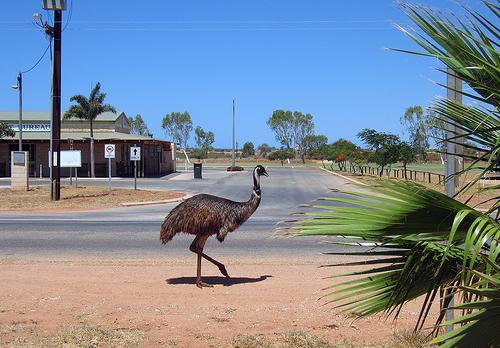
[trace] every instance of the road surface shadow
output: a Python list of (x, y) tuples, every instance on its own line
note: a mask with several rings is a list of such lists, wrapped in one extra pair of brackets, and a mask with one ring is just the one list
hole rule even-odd
[[(229, 286), (238, 284), (253, 283), (260, 282), (272, 277), (271, 275), (263, 275), (257, 278), (243, 277), (234, 277), (230, 278), (219, 276), (206, 276), (202, 277), (202, 281), (209, 284), (214, 285), (220, 285)], [(196, 284), (196, 277), (178, 277), (176, 278), (170, 278), (166, 280), (166, 283), (173, 285), (190, 284)]]

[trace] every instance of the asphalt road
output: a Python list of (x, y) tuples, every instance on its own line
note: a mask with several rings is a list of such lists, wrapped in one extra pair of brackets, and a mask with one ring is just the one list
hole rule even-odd
[[(194, 236), (179, 234), (164, 247), (159, 241), (159, 228), (164, 217), (177, 203), (77, 212), (46, 212), (0, 213), (0, 257), (17, 258), (57, 258), (88, 257), (125, 259), (130, 258), (153, 258), (167, 255), (193, 257), (188, 248)], [(216, 257), (225, 256), (226, 260), (232, 257), (278, 257), (287, 256), (303, 258), (334, 250), (339, 251), (341, 247), (323, 244), (324, 237), (275, 238), (277, 225), (280, 221), (287, 220), (290, 213), (304, 210), (298, 205), (310, 202), (320, 196), (335, 195), (328, 189), (345, 187), (346, 182), (342, 179), (317, 169), (307, 168), (268, 168), (269, 178), (263, 177), (261, 183), (263, 195), (260, 207), (246, 223), (234, 232), (229, 234), (222, 245), (214, 237), (208, 240), (205, 252)], [(251, 172), (227, 173), (222, 170), (205, 170), (203, 180), (193, 180), (192, 173), (179, 173), (160, 179), (138, 179), (138, 187), (142, 189), (178, 190), (194, 193), (204, 192), (242, 201), (249, 198), (253, 186)], [(114, 187), (133, 187), (133, 179), (113, 180)], [(88, 181), (81, 179), (80, 183), (102, 185), (108, 185), (106, 180)]]

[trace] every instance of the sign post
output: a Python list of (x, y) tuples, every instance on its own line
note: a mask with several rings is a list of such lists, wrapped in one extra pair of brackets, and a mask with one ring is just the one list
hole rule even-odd
[(115, 145), (113, 144), (105, 144), (105, 152), (104, 150), (105, 158), (109, 159), (108, 160), (108, 186), (110, 192), (111, 190), (111, 159), (114, 158), (115, 158)]
[(133, 161), (134, 161), (134, 190), (137, 190), (137, 161), (140, 161), (141, 153), (141, 148), (136, 146), (134, 143), (134, 146), (130, 148), (130, 160)]
[[(74, 142), (73, 139), (68, 139), (68, 141), (69, 147), (71, 151), (73, 150), (73, 146)], [(70, 174), (70, 186), (72, 186), (72, 181), (73, 183), (72, 176), (72, 171), (73, 167), (71, 167), (69, 168)], [(76, 170), (77, 172), (77, 169)]]

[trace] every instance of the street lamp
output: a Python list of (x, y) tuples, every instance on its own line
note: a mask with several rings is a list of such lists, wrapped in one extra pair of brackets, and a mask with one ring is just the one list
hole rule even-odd
[(22, 151), (22, 74), (20, 71), (17, 78), (17, 83), (18, 84), (10, 86), (14, 89), (17, 89), (19, 93), (19, 126), (18, 124), (19, 130), (19, 151)]

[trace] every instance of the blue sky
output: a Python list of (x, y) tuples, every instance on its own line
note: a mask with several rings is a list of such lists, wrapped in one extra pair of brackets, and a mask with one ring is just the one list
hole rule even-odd
[[(413, 26), (392, 0), (322, 1), (290, 0), (214, 1), (126, 1), (68, 0), (68, 10), (72, 6), (70, 21), (63, 33), (62, 54), (62, 110), (70, 106), (69, 98), (76, 94), (88, 95), (92, 85), (99, 81), (107, 95), (106, 101), (130, 116), (141, 114), (157, 138), (169, 138), (161, 128), (161, 121), (165, 114), (174, 111), (189, 111), (195, 124), (215, 133), (215, 147), (231, 147), (232, 98), (236, 99), (237, 122), (236, 133), (240, 147), (246, 141), (276, 145), (273, 132), (265, 124), (274, 109), (296, 110), (314, 115), (316, 133), (327, 135), (331, 142), (341, 137), (357, 141), (355, 134), (365, 127), (401, 134), (399, 119), (406, 107), (413, 105), (427, 105), (437, 96), (446, 94), (433, 81), (443, 82), (446, 78), (436, 71), (438, 61), (386, 50), (392, 48), (416, 49), (415, 45), (393, 26), (395, 22), (407, 27)], [(32, 24), (32, 14), (39, 11), (46, 20), (51, 14), (41, 10), (40, 0), (4, 1), (0, 15), (0, 41), (3, 47), (0, 68), (0, 110), (18, 110), (17, 92), (11, 89), (19, 71), (29, 69), (38, 59), (49, 44), (43, 33)], [(24, 110), (48, 110), (50, 106), (50, 66), (48, 54), (34, 70), (24, 75)], [(422, 4), (447, 11), (458, 9), (453, 0), (421, 0)], [(461, 1), (472, 7), (481, 7), (478, 0)], [(63, 26), (68, 22), (70, 10), (63, 14)]]

